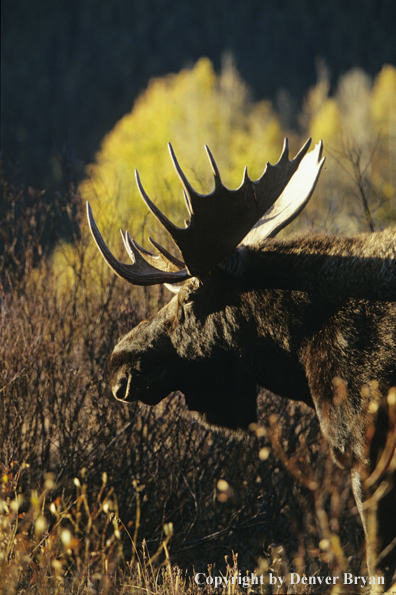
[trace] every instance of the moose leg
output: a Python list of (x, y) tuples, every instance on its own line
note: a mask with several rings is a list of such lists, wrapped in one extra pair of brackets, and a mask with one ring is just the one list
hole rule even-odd
[(367, 483), (370, 484), (370, 479), (374, 477), (377, 481), (369, 486), (371, 492), (375, 491), (371, 499), (376, 510), (377, 546), (377, 553), (376, 568), (384, 573), (386, 589), (392, 584), (396, 584), (396, 454), (395, 450), (396, 432), (396, 427), (388, 433), (388, 438), (387, 443), (380, 459), (371, 476), (368, 478)]
[[(368, 446), (369, 470), (362, 484), (365, 499), (365, 503), (358, 506), (365, 527), (368, 551), (368, 563), (370, 575), (373, 569), (376, 573), (381, 572), (385, 578), (385, 589), (396, 582), (396, 401), (396, 392), (394, 388), (389, 393), (388, 398), (383, 400), (377, 412), (376, 418), (367, 432), (371, 435)], [(371, 555), (375, 559), (374, 568), (372, 564)]]
[(384, 574), (386, 588), (393, 584), (396, 585), (396, 491), (395, 487), (396, 483), (396, 473), (394, 470), (393, 476), (386, 479), (384, 487), (390, 489), (386, 494), (379, 499), (377, 506), (377, 532), (379, 540), (380, 550), (377, 560), (376, 565)]
[(361, 520), (365, 534), (367, 567), (369, 575), (374, 577), (375, 571), (375, 562), (376, 558), (375, 547), (375, 538), (372, 538), (371, 524), (366, 511), (365, 510), (363, 502), (362, 483), (362, 479), (361, 474), (358, 469), (354, 468), (351, 472), (351, 479), (352, 489), (357, 507)]
[[(362, 482), (358, 472), (352, 471), (352, 485), (355, 498), (364, 529), (366, 538), (367, 567), (370, 576), (384, 576), (386, 591), (392, 584), (396, 585), (396, 475), (394, 471), (392, 477), (388, 476), (379, 484), (377, 488), (367, 500), (362, 501)], [(364, 491), (367, 492), (367, 487), (363, 484)]]

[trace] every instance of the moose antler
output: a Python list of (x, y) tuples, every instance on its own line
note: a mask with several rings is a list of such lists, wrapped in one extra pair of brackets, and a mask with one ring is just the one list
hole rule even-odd
[(315, 187), (325, 160), (322, 156), (323, 148), (323, 144), (321, 140), (311, 152), (304, 157), (295, 173), (280, 196), (273, 205), (253, 227), (243, 240), (243, 245), (254, 245), (266, 238), (273, 237), (282, 229), (295, 219), (309, 201)]
[(146, 285), (161, 283), (176, 283), (192, 276), (202, 277), (223, 260), (245, 239), (244, 244), (250, 244), (259, 234), (261, 238), (274, 235), (297, 215), (310, 199), (325, 158), (321, 159), (322, 144), (317, 145), (316, 149), (306, 156), (311, 140), (307, 141), (294, 159), (290, 161), (288, 157), (289, 149), (286, 138), (280, 160), (274, 166), (268, 163), (262, 176), (256, 182), (250, 179), (245, 168), (242, 184), (237, 190), (230, 190), (222, 184), (218, 167), (208, 147), (206, 149), (214, 177), (215, 187), (211, 194), (205, 195), (198, 194), (190, 184), (181, 169), (170, 143), (169, 149), (173, 164), (182, 184), (185, 201), (191, 222), (183, 229), (175, 226), (153, 203), (144, 190), (137, 172), (136, 179), (141, 196), (148, 207), (169, 233), (181, 252), (184, 262), (176, 258), (150, 238), (151, 242), (160, 254), (154, 255), (141, 247), (127, 233), (121, 232), (126, 249), (133, 263), (129, 266), (119, 262), (111, 253), (98, 230), (89, 203), (87, 203), (87, 214), (91, 232), (103, 257), (116, 274), (133, 284)]
[[(132, 265), (122, 263), (115, 258), (105, 243), (95, 222), (90, 204), (87, 201), (87, 216), (91, 232), (98, 248), (104, 259), (113, 271), (120, 277), (132, 284), (143, 286), (167, 283), (177, 283), (186, 280), (190, 276), (185, 268), (177, 270), (170, 260), (167, 269), (165, 263), (165, 258), (153, 255), (139, 247), (130, 237), (127, 231), (125, 235), (121, 229), (121, 234), (128, 253), (133, 263)], [(156, 267), (145, 259), (142, 254), (149, 255), (151, 262), (156, 262)]]

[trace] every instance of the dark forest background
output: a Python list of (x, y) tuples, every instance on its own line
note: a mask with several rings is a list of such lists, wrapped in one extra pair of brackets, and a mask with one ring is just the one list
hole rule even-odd
[(174, 0), (2, 0), (2, 79), (1, 142), (3, 163), (11, 162), (25, 184), (43, 188), (58, 182), (57, 158), (66, 149), (72, 156), (77, 173), (82, 174), (84, 165), (93, 159), (103, 137), (125, 113), (130, 111), (134, 101), (151, 79), (193, 64), (202, 56), (209, 57), (218, 71), (225, 53), (231, 53), (237, 68), (251, 90), (254, 99), (270, 98), (276, 105), (287, 102), (291, 127), (307, 89), (315, 83), (318, 63), (326, 63), (333, 85), (343, 73), (358, 66), (374, 77), (385, 63), (396, 64), (396, 2), (392, 0), (334, 0), (323, 2), (308, 0), (203, 0), (199, 2)]
[[(170, 249), (143, 207), (131, 170), (138, 167), (166, 215), (181, 217), (181, 188), (166, 152), (166, 141), (174, 141), (195, 185), (211, 173), (201, 145), (208, 135), (224, 180), (240, 181), (244, 163), (251, 169), (278, 158), (283, 136), (290, 135), (292, 155), (307, 137), (326, 142), (326, 170), (298, 228), (340, 233), (376, 230), (396, 222), (395, 110), (396, 66), (396, 0), (187, 0), (2, 0), (2, 46), (0, 208), (0, 593), (16, 595), (148, 593), (182, 595), (204, 592), (187, 578), (210, 564), (214, 575), (220, 572), (229, 577), (257, 569), (257, 575), (300, 573), (306, 576), (341, 576), (342, 572), (364, 573), (364, 538), (346, 472), (335, 466), (320, 438), (318, 420), (304, 404), (288, 402), (264, 391), (258, 397), (258, 425), (246, 434), (209, 427), (186, 409), (183, 395), (175, 393), (152, 409), (137, 402), (125, 407), (114, 399), (109, 388), (109, 354), (120, 338), (140, 321), (152, 317), (170, 298), (165, 287), (135, 287), (119, 281), (102, 260), (88, 231), (84, 201), (89, 199), (116, 251), (121, 248), (120, 223), (140, 241), (154, 228), (153, 236)], [(150, 80), (187, 67), (192, 69), (149, 85)], [(247, 590), (237, 587), (231, 591), (238, 595)]]

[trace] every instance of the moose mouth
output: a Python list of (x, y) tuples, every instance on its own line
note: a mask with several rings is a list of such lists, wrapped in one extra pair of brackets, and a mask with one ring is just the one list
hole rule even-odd
[(114, 396), (118, 401), (129, 402), (140, 401), (147, 405), (156, 405), (172, 392), (176, 391), (175, 387), (170, 385), (166, 366), (162, 365), (157, 367), (149, 373), (144, 374), (128, 373), (124, 375), (113, 385), (112, 390)]

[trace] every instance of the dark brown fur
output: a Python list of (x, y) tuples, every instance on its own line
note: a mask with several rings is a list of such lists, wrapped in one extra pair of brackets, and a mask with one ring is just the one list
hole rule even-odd
[[(125, 336), (115, 348), (111, 360), (113, 392), (117, 398), (128, 401), (137, 399), (153, 405), (173, 391), (182, 390), (190, 409), (201, 412), (209, 422), (233, 428), (245, 428), (256, 419), (257, 385), (262, 386), (283, 397), (302, 401), (315, 407), (322, 429), (338, 462), (354, 470), (368, 468), (366, 431), (372, 417), (370, 403), (380, 403), (396, 383), (396, 231), (390, 230), (350, 238), (310, 235), (283, 240), (267, 240), (255, 248), (238, 248), (224, 262), (200, 281), (193, 279), (150, 321), (145, 321)], [(379, 524), (383, 548), (396, 536), (396, 498), (394, 488), (392, 494), (378, 503)], [(396, 547), (380, 565), (389, 580), (395, 571)], [(355, 494), (359, 506), (360, 490), (353, 470)], [(383, 448), (385, 436), (380, 436), (377, 446)], [(376, 463), (372, 455), (370, 472)]]

